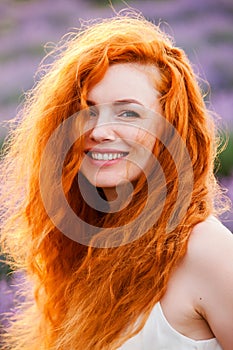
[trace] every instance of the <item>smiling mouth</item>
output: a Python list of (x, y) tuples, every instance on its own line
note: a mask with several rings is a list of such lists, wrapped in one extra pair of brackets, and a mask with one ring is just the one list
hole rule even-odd
[(122, 158), (128, 155), (128, 152), (106, 152), (102, 153), (98, 152), (90, 152), (90, 151), (86, 153), (91, 159), (103, 161), (108, 161), (115, 160), (121, 158)]

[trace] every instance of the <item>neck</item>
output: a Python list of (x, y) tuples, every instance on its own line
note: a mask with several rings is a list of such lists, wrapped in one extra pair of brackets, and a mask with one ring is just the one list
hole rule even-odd
[(125, 182), (123, 183), (122, 183), (116, 187), (103, 188), (103, 190), (110, 207), (113, 211), (120, 210), (126, 207), (130, 202), (132, 198), (133, 190), (134, 190), (133, 185), (129, 182)]

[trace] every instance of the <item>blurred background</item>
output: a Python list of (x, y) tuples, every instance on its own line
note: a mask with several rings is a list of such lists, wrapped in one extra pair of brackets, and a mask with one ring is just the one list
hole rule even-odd
[[(209, 83), (203, 83), (203, 88), (207, 93), (206, 102), (209, 108), (219, 115), (218, 124), (227, 136), (221, 135), (223, 139), (229, 138), (227, 149), (220, 156), (220, 166), (217, 173), (218, 180), (228, 191), (228, 196), (233, 200), (233, 63), (233, 0), (185, 0), (117, 1), (111, 0), (112, 5), (117, 12), (126, 7), (131, 7), (140, 11), (148, 19), (157, 24), (161, 23), (162, 29), (175, 38), (176, 45), (184, 49), (192, 63), (196, 74)], [(35, 75), (38, 65), (45, 54), (45, 44), (52, 45), (59, 41), (64, 34), (80, 26), (80, 19), (87, 20), (112, 16), (114, 12), (108, 1), (94, 0), (0, 0), (0, 146), (7, 133), (7, 127), (5, 121), (14, 118), (23, 100), (23, 93), (32, 87), (35, 81)], [(0, 330), (1, 328), (1, 314), (13, 307), (13, 296), (17, 287), (13, 287), (9, 269), (4, 262), (4, 256), (0, 255), (1, 260), (0, 265)], [(224, 224), (233, 231), (233, 214), (230, 212), (223, 217)], [(13, 282), (17, 285), (18, 281)]]

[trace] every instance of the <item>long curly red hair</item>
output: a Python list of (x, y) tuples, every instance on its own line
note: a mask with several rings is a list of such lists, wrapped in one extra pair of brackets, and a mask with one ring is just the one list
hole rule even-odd
[[(213, 124), (203, 101), (202, 93), (187, 57), (181, 49), (175, 47), (170, 39), (156, 26), (137, 14), (127, 13), (89, 25), (71, 34), (51, 56), (57, 55), (52, 64), (40, 66), (41, 78), (28, 94), (17, 125), (11, 132), (6, 145), (7, 152), (2, 162), (2, 244), (13, 265), (25, 272), (32, 287), (25, 292), (26, 299), (12, 319), (12, 324), (6, 336), (6, 349), (23, 350), (53, 349), (57, 350), (80, 349), (91, 350), (116, 349), (130, 337), (142, 328), (152, 308), (164, 295), (170, 275), (185, 255), (191, 230), (198, 223), (206, 219), (214, 210), (214, 194), (220, 193), (213, 174), (216, 147)], [(54, 130), (66, 119), (84, 107), (88, 91), (102, 79), (109, 66), (118, 63), (136, 63), (155, 67), (159, 70), (161, 79), (155, 82), (163, 117), (176, 129), (186, 146), (191, 160), (193, 175), (193, 187), (189, 204), (175, 228), (167, 231), (167, 224), (176, 205), (179, 182), (174, 161), (163, 143), (157, 139), (154, 149), (154, 153), (162, 168), (166, 179), (166, 200), (158, 220), (153, 223), (156, 207), (146, 211), (137, 226), (132, 225), (126, 235), (136, 234), (138, 238), (127, 244), (119, 244), (114, 247), (101, 248), (83, 245), (69, 238), (59, 231), (45, 210), (40, 191), (40, 164), (45, 147)], [(81, 195), (77, 179), (82, 158), (81, 140), (77, 140), (68, 152), (63, 169), (63, 185), (64, 193), (74, 211), (83, 218), (101, 228), (121, 227), (121, 233), (125, 224), (134, 221), (145, 206), (147, 192), (146, 179), (142, 178), (137, 183), (132, 201), (126, 208), (116, 214), (106, 213), (101, 216), (87, 205)], [(155, 171), (151, 176), (156, 186), (150, 195), (156, 200), (161, 193)], [(49, 183), (48, 190), (52, 195), (56, 190), (56, 183)], [(145, 220), (152, 223), (145, 233)], [(180, 211), (185, 202), (180, 201)], [(182, 176), (185, 182), (185, 169)]]

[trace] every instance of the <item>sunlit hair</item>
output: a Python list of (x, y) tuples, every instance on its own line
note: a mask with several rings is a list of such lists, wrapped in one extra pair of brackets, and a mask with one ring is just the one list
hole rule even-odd
[[(40, 66), (41, 79), (28, 94), (16, 128), (10, 133), (6, 147), (7, 154), (2, 162), (2, 243), (14, 265), (26, 273), (33, 289), (28, 288), (26, 301), (12, 318), (13, 322), (6, 339), (6, 349), (23, 350), (52, 349), (56, 350), (79, 349), (91, 350), (116, 349), (127, 339), (142, 328), (152, 308), (164, 295), (170, 275), (186, 253), (188, 240), (193, 227), (216, 211), (214, 201), (219, 192), (213, 173), (216, 148), (213, 123), (205, 106), (199, 85), (187, 58), (182, 50), (173, 46), (172, 41), (156, 26), (137, 14), (127, 13), (89, 25), (69, 35), (59, 48), (52, 53), (53, 64)], [(160, 79), (155, 78), (154, 84), (158, 91), (162, 114), (177, 130), (187, 147), (193, 167), (193, 189), (190, 204), (174, 230), (167, 231), (167, 224), (175, 206), (179, 182), (174, 162), (166, 147), (157, 139), (154, 152), (165, 174), (167, 191), (166, 201), (159, 219), (153, 223), (153, 211), (146, 212), (146, 218), (152, 222), (150, 229), (144, 232), (144, 216), (136, 227), (138, 238), (130, 243), (111, 248), (98, 248), (82, 245), (68, 238), (57, 229), (46, 213), (40, 196), (39, 173), (41, 158), (47, 142), (53, 132), (62, 122), (85, 106), (88, 91), (102, 79), (109, 66), (118, 63), (135, 63), (156, 67), (160, 74)], [(63, 170), (63, 182), (64, 192), (75, 212), (100, 227), (117, 227), (133, 221), (145, 206), (147, 190), (146, 180), (143, 176), (137, 183), (131, 204), (119, 213), (99, 215), (87, 205), (80, 194), (77, 178), (82, 158), (81, 141), (77, 140), (67, 155)], [(151, 195), (157, 198), (161, 192), (157, 184)], [(56, 188), (56, 184), (50, 184), (51, 199)], [(156, 184), (156, 170), (150, 180)]]

